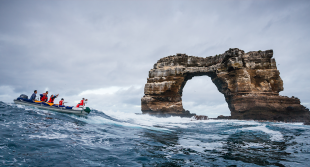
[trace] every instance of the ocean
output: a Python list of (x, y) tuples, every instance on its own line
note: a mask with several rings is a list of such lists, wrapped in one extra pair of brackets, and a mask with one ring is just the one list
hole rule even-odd
[(242, 120), (195, 120), (191, 118), (170, 117), (166, 118), (159, 118), (146, 115), (137, 115), (132, 113), (92, 110), (88, 116), (80, 116), (49, 111), (11, 103), (0, 102), (0, 166), (100, 166), (131, 166), (169, 166), (173, 167), (182, 166), (292, 166), (310, 166), (310, 127), (301, 123), (284, 123), (248, 121)]

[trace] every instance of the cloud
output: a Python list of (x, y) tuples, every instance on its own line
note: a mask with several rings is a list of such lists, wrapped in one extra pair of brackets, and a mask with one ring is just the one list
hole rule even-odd
[[(178, 53), (204, 57), (222, 53), (231, 48), (237, 47), (246, 51), (274, 49), (274, 54), (283, 80), (285, 90), (280, 94), (300, 97), (303, 104), (310, 104), (309, 91), (307, 84), (309, 80), (309, 41), (310, 37), (309, 26), (310, 3), (306, 1), (188, 1), (77, 1), (33, 1), (0, 1), (0, 8), (0, 87), (10, 87), (10, 92), (0, 91), (3, 101), (12, 101), (11, 96), (23, 93), (31, 94), (35, 88), (40, 92), (47, 90), (58, 93), (77, 102), (82, 95), (92, 99), (92, 105), (101, 108), (109, 107), (116, 110), (125, 110), (129, 112), (141, 112), (138, 106), (143, 95), (143, 89), (149, 71), (160, 58)], [(223, 102), (221, 93), (210, 103), (205, 103), (211, 99), (203, 100), (204, 94), (189, 93), (185, 98), (188, 103), (197, 106), (222, 106)], [(192, 87), (187, 85), (184, 92), (194, 92), (196, 87), (202, 85), (198, 83)], [(103, 93), (99, 94), (95, 91), (112, 91), (108, 94)], [(217, 90), (210, 87), (207, 92)]]

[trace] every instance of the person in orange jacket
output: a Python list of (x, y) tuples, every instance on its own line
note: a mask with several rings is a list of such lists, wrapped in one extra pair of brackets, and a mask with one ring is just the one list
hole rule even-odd
[(76, 109), (77, 108), (81, 106), (84, 106), (85, 105), (85, 101), (88, 101), (86, 100), (88, 99), (85, 100), (85, 98), (82, 98), (81, 102), (76, 105)]
[(59, 106), (64, 106), (64, 99), (62, 98), (59, 102)]
[(56, 96), (52, 95), (51, 94), (50, 100), (47, 102), (51, 103), (54, 103), (54, 99), (57, 98), (59, 94), (55, 95)]
[(48, 96), (46, 95), (48, 95), (48, 91), (45, 92), (47, 93), (43, 93), (43, 95), (40, 99), (40, 101), (46, 102), (48, 100)]

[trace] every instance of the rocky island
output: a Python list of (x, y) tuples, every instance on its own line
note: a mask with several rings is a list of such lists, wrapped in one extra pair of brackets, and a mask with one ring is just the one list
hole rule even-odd
[(232, 115), (224, 118), (239, 119), (270, 120), (285, 121), (291, 121), (295, 122), (300, 121), (306, 124), (310, 124), (310, 114), (309, 109), (300, 104), (300, 100), (295, 97), (280, 96), (278, 92), (283, 91), (283, 82), (277, 69), (276, 62), (273, 56), (273, 50), (259, 51), (252, 51), (247, 53), (237, 48), (232, 48), (221, 54), (204, 58), (202, 57), (189, 56), (185, 54), (178, 54), (162, 58), (155, 63), (153, 68), (149, 72), (149, 76), (144, 88), (144, 95), (141, 100), (142, 113), (153, 115), (166, 115), (191, 116), (190, 112), (184, 109), (182, 103), (182, 92), (187, 81), (196, 76), (201, 76), (205, 75), (211, 77), (212, 81), (216, 86), (219, 92), (223, 93)]

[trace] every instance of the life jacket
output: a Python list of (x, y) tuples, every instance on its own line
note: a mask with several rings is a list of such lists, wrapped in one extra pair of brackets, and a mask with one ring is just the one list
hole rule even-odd
[[(47, 95), (48, 94), (44, 93), (39, 95), (42, 97), (40, 99), (40, 101), (47, 101), (48, 97), (47, 99)], [(41, 95), (42, 95), (43, 96), (41, 96)]]
[(62, 101), (59, 101), (59, 105), (63, 105), (64, 100), (60, 100)]
[(83, 106), (84, 104), (84, 100), (80, 100), (82, 101), (76, 105), (77, 109), (79, 106)]
[(80, 105), (84, 105), (84, 100), (81, 100)]
[(48, 100), (49, 103), (54, 103), (55, 96), (52, 97), (51, 95), (49, 102)]

